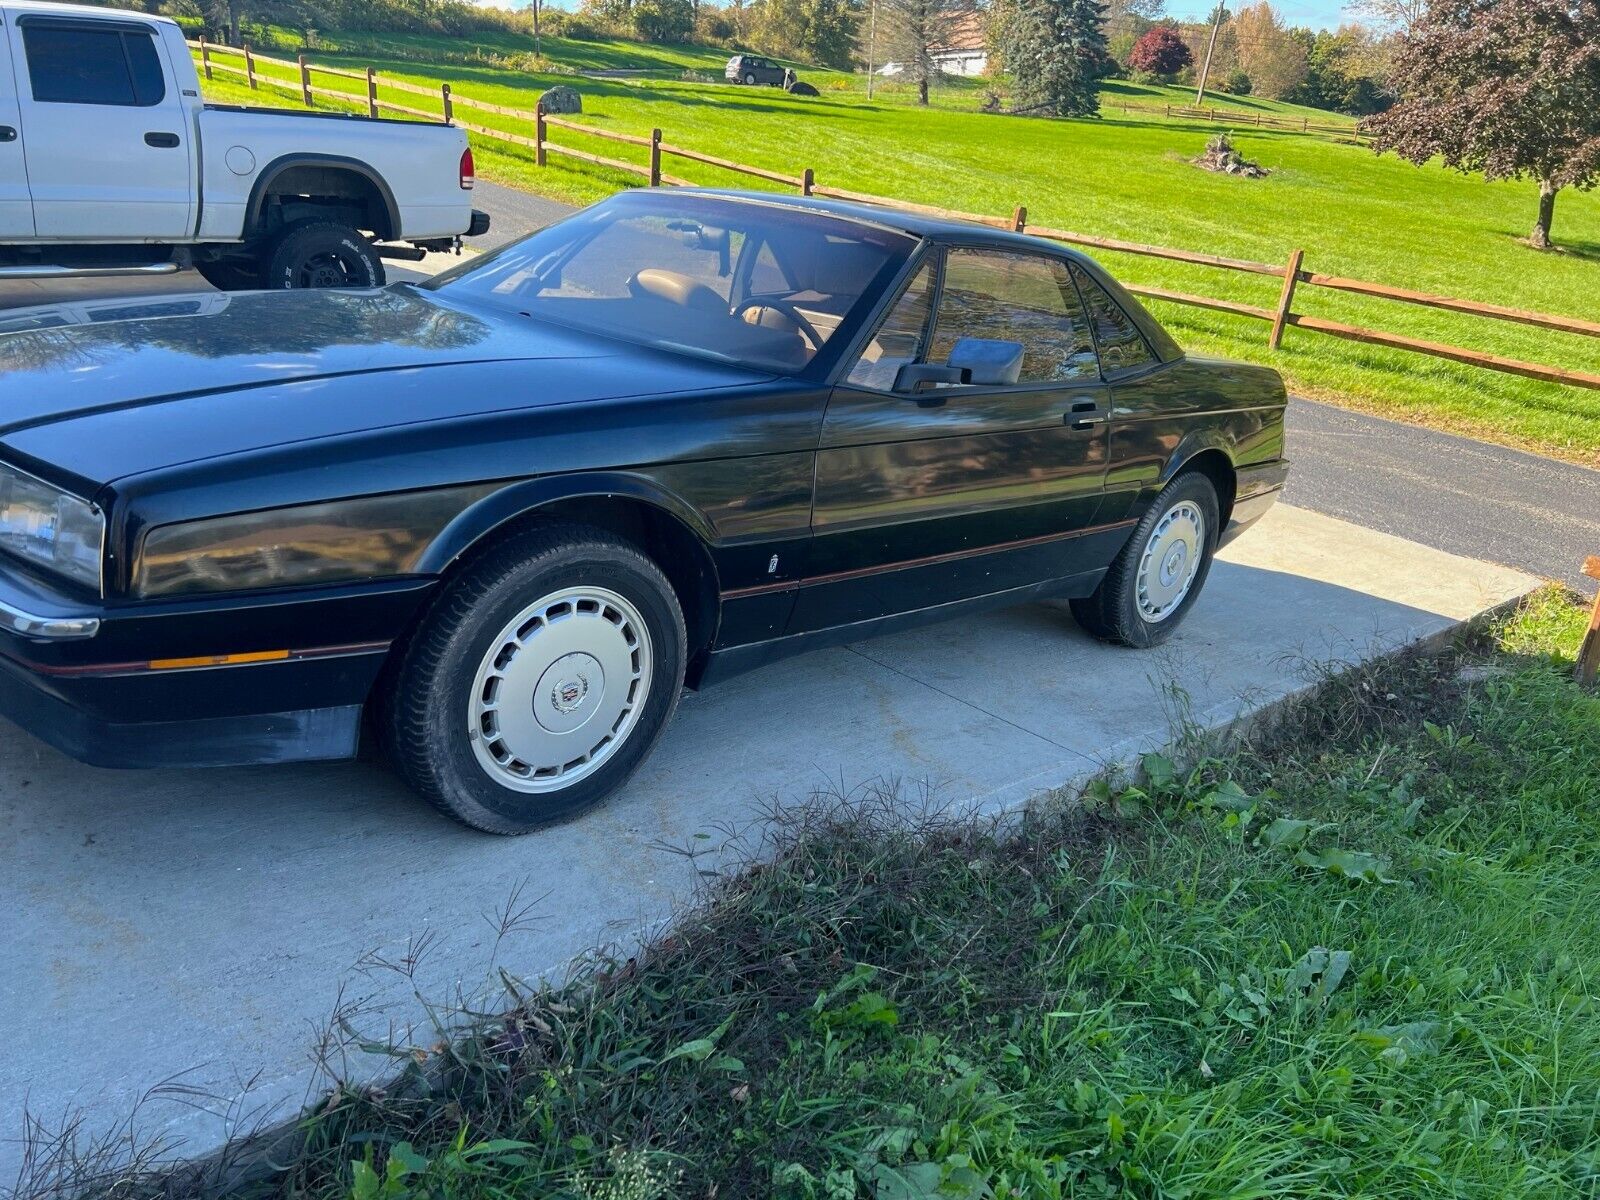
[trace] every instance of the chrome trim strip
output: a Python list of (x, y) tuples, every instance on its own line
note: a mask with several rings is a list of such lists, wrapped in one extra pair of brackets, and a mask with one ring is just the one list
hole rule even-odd
[(25, 637), (46, 640), (78, 640), (94, 637), (100, 628), (100, 618), (90, 616), (45, 616), (29, 612), (0, 600), (0, 627)]
[(107, 278), (137, 276), (156, 276), (174, 274), (180, 269), (173, 261), (118, 267), (71, 267), (54, 264), (44, 264), (17, 266), (0, 266), (0, 279), (56, 279), (79, 278)]

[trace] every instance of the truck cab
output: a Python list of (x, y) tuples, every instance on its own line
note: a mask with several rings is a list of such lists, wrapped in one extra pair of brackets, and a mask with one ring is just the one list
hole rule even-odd
[(487, 230), (488, 218), (469, 205), (474, 172), (465, 134), (445, 123), (205, 104), (183, 31), (172, 19), (147, 14), (19, 0), (0, 2), (0, 277), (165, 272), (191, 265), (222, 288), (382, 284), (384, 256), (414, 258)]

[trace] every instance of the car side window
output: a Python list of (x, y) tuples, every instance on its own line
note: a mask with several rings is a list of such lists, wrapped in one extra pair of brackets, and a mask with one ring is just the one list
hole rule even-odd
[(1140, 331), (1120, 306), (1088, 273), (1074, 265), (1073, 274), (1090, 314), (1102, 368), (1107, 375), (1145, 367), (1158, 361)]
[(846, 384), (882, 391), (891, 391), (900, 368), (919, 359), (929, 319), (934, 277), (933, 262), (924, 263), (886, 315), (846, 377)]
[(1064, 262), (1046, 256), (984, 249), (954, 248), (947, 252), (943, 286), (927, 361), (946, 365), (954, 352), (963, 363), (970, 355), (999, 368), (990, 382), (1045, 383), (1098, 378), (1099, 369), (1085, 316)]
[(165, 100), (165, 81), (154, 39), (150, 34), (113, 29), (103, 30), (29, 23), (23, 27), (23, 42), (34, 101), (148, 108)]

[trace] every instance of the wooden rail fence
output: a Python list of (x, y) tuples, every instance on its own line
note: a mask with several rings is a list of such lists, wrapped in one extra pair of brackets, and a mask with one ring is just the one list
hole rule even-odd
[(1335, 135), (1352, 138), (1364, 137), (1357, 126), (1314, 123), (1307, 116), (1299, 119), (1272, 116), (1258, 112), (1254, 113), (1188, 105), (1147, 105), (1113, 100), (1109, 101), (1102, 100), (1102, 108), (1109, 108), (1125, 112), (1138, 112), (1162, 115), (1168, 118), (1197, 119), (1233, 126), (1246, 126)]
[[(1589, 337), (1600, 337), (1600, 322), (1427, 293), (1306, 269), (1303, 250), (1294, 249), (1283, 263), (1257, 262), (1096, 236), (1028, 223), (1026, 206), (1017, 206), (1009, 217), (969, 213), (818, 184), (811, 168), (792, 174), (727, 159), (664, 141), (660, 128), (644, 137), (595, 127), (546, 113), (493, 104), (461, 96), (446, 82), (430, 88), (379, 74), (371, 67), (358, 71), (313, 64), (302, 54), (294, 61), (265, 57), (243, 48), (224, 47), (201, 39), (192, 43), (206, 79), (221, 72), (244, 78), (252, 89), (267, 85), (297, 96), (308, 107), (320, 96), (365, 106), (373, 118), (387, 111), (451, 123), (480, 136), (532, 148), (537, 166), (546, 166), (550, 153), (636, 176), (653, 186), (694, 186), (694, 182), (663, 171), (663, 160), (674, 157), (798, 190), (803, 195), (843, 199), (1016, 231), (1077, 246), (1281, 279), (1279, 299), (1273, 308), (1150, 286), (1124, 285), (1135, 295), (1261, 321), (1269, 325), (1268, 346), (1277, 350), (1288, 327), (1326, 336), (1425, 355), (1476, 367), (1579, 388), (1600, 389), (1600, 374), (1523, 361), (1377, 329), (1349, 325), (1293, 310), (1301, 287), (1315, 287)], [(608, 156), (553, 141), (551, 128), (647, 150), (646, 163)], [(456, 111), (462, 108), (528, 121), (532, 136), (462, 121)], [(404, 105), (379, 95), (379, 87), (430, 98), (438, 104), (437, 110)], [(360, 94), (326, 87), (315, 79), (318, 74), (363, 83)], [(291, 79), (262, 73), (261, 63), (295, 72)], [(242, 67), (215, 60), (217, 54), (242, 58)]]

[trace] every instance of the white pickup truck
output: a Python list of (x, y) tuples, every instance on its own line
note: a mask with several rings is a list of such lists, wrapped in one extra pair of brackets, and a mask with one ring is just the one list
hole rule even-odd
[(173, 20), (141, 13), (21, 0), (0, 0), (0, 278), (90, 274), (159, 274), (191, 266), (222, 289), (378, 285), (384, 281), (382, 257), (419, 259), (425, 251), (458, 247), (460, 236), (486, 233), (489, 216), (470, 207), (474, 163), (464, 132), (447, 124), (206, 104), (181, 29)]

